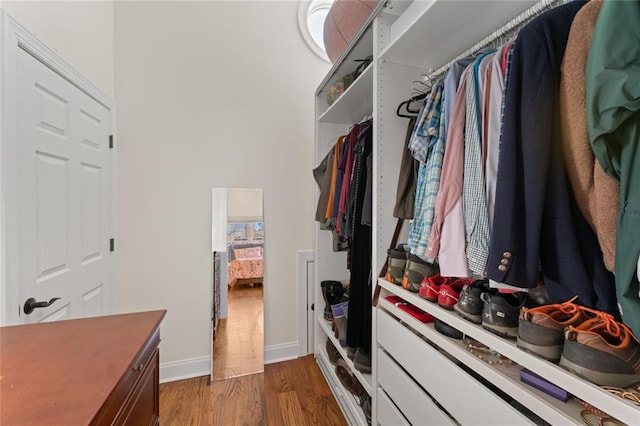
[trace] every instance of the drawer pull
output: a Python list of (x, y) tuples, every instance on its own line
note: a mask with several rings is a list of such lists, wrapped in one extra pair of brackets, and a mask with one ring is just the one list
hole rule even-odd
[(131, 367), (131, 370), (134, 371), (138, 371), (138, 372), (143, 370), (144, 366), (144, 364), (142, 364), (135, 366)]

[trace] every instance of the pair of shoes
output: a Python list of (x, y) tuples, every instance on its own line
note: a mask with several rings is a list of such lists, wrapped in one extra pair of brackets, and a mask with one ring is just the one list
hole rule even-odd
[(595, 318), (591, 318), (576, 326), (570, 325), (564, 329), (564, 344), (559, 364), (566, 369), (598, 385), (625, 388), (640, 382), (640, 341), (626, 325), (617, 321), (610, 314), (600, 311)]
[(402, 281), (402, 286), (408, 290), (415, 293), (419, 293), (421, 284), (425, 278), (435, 275), (439, 272), (439, 266), (435, 263), (430, 263), (423, 260), (417, 256), (409, 254), (406, 264)]
[(353, 360), (354, 365), (357, 370), (364, 374), (371, 374), (371, 356), (372, 355), (365, 353), (363, 349), (359, 347), (356, 351)]
[(511, 339), (517, 339), (518, 334), (519, 316), (520, 309), (524, 306), (528, 299), (526, 292), (506, 293), (500, 293), (495, 289), (491, 289), (481, 294), (481, 298), (484, 303), (482, 313), (482, 326), (487, 330), (497, 335)]
[(520, 312), (518, 328), (517, 345), (522, 348), (543, 358), (556, 363), (560, 360), (564, 343), (564, 329), (569, 326), (576, 327), (588, 320), (598, 316), (598, 311), (573, 303), (576, 298), (559, 304), (548, 304), (532, 308), (523, 307)]
[(344, 387), (348, 390), (355, 395), (359, 397), (364, 391), (362, 384), (358, 380), (349, 370), (347, 366), (340, 365), (336, 367), (336, 374), (338, 378)]
[(487, 279), (481, 279), (481, 280), (477, 280), (463, 288), (454, 307), (455, 312), (462, 317), (467, 320), (477, 324), (482, 324), (482, 315), (484, 304), (481, 295), (489, 290), (489, 284)]
[(437, 274), (424, 278), (420, 285), (419, 296), (431, 302), (437, 303), (440, 292), (441, 287), (446, 284), (449, 285), (457, 280), (457, 278), (451, 277), (444, 277), (439, 274), (441, 273), (435, 273)]
[(325, 301), (324, 314), (324, 319), (329, 321), (333, 319), (333, 315), (331, 309), (331, 305), (337, 304), (342, 300), (344, 293), (344, 289), (343, 285), (340, 281), (326, 280), (321, 282), (322, 295)]
[(401, 287), (409, 251), (405, 249), (404, 245), (400, 244), (394, 249), (387, 249), (388, 259), (388, 264), (385, 276), (386, 280)]
[(448, 284), (443, 284), (440, 288), (438, 297), (437, 302), (439, 306), (448, 310), (453, 310), (459, 299), (460, 294), (463, 288), (467, 285), (471, 283), (471, 280), (465, 279), (458, 279)]

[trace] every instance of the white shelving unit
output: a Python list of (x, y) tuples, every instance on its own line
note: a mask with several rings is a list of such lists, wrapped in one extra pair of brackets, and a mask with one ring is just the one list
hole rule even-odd
[[(584, 408), (573, 400), (564, 403), (520, 381), (519, 370), (526, 368), (627, 424), (640, 424), (640, 408), (627, 401), (616, 397), (554, 364), (521, 350), (511, 341), (499, 337), (412, 293), (381, 279), (382, 291), (378, 307), (373, 309), (372, 375), (363, 375), (355, 370), (322, 315), (324, 304), (320, 288), (321, 280), (349, 280), (345, 253), (333, 253), (331, 232), (316, 230), (316, 357), (350, 424), (366, 424), (362, 411), (349, 392), (342, 387), (326, 355), (325, 344), (327, 337), (332, 341), (372, 399), (372, 424), (533, 424), (531, 413), (549, 424), (581, 424), (580, 412)], [(316, 90), (316, 164), (320, 163), (340, 135), (348, 133), (348, 126), (371, 114), (373, 119), (373, 188), (372, 273), (377, 275), (384, 260), (396, 221), (393, 215), (397, 181), (408, 120), (396, 116), (397, 105), (414, 94), (414, 82), (443, 65), (533, 5), (536, 0), (461, 0), (390, 0), (380, 5)], [(461, 342), (438, 333), (431, 324), (424, 324), (386, 301), (384, 296), (397, 295), (515, 362), (511, 367), (490, 365), (468, 352)], [(326, 92), (336, 79), (357, 68), (356, 60), (372, 54), (373, 62), (335, 103), (329, 107), (326, 101)], [(399, 241), (407, 241), (405, 228)]]
[[(385, 291), (381, 296), (380, 306), (406, 324), (414, 331), (425, 338), (517, 400), (551, 424), (581, 423), (580, 412), (583, 408), (575, 402), (564, 403), (520, 382), (519, 375), (520, 368), (525, 368), (547, 379), (577, 397), (629, 424), (637, 424), (640, 420), (640, 408), (603, 390), (599, 387), (565, 370), (557, 365), (522, 350), (513, 341), (502, 338), (487, 331), (480, 326), (465, 320), (452, 311), (449, 311), (381, 278), (379, 282)], [(443, 335), (436, 331), (432, 324), (425, 324), (420, 322), (384, 299), (388, 294), (394, 294), (453, 327), (472, 338), (510, 359), (519, 366), (506, 369), (490, 365), (480, 360), (466, 351), (460, 341)]]

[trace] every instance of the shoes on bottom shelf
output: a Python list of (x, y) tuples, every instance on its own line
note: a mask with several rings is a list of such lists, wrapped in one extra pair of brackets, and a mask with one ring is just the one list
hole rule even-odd
[(343, 360), (342, 357), (337, 349), (329, 339), (327, 339), (326, 342), (326, 350), (329, 361), (333, 366), (338, 366), (338, 362), (339, 360)]
[(359, 404), (363, 411), (368, 424), (371, 425), (371, 402), (372, 404), (371, 397), (365, 392), (360, 396), (360, 400)]

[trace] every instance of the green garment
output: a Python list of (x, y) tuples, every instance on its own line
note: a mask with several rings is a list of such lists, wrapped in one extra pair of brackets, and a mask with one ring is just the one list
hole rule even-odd
[(621, 311), (623, 322), (633, 330), (636, 336), (640, 336), (640, 287), (636, 273), (640, 249), (640, 6), (639, 0), (625, 1), (612, 0), (604, 2), (597, 21), (588, 57), (586, 71), (587, 119), (590, 140), (593, 151), (605, 172), (620, 181), (620, 212), (618, 217), (615, 266), (616, 292)]

